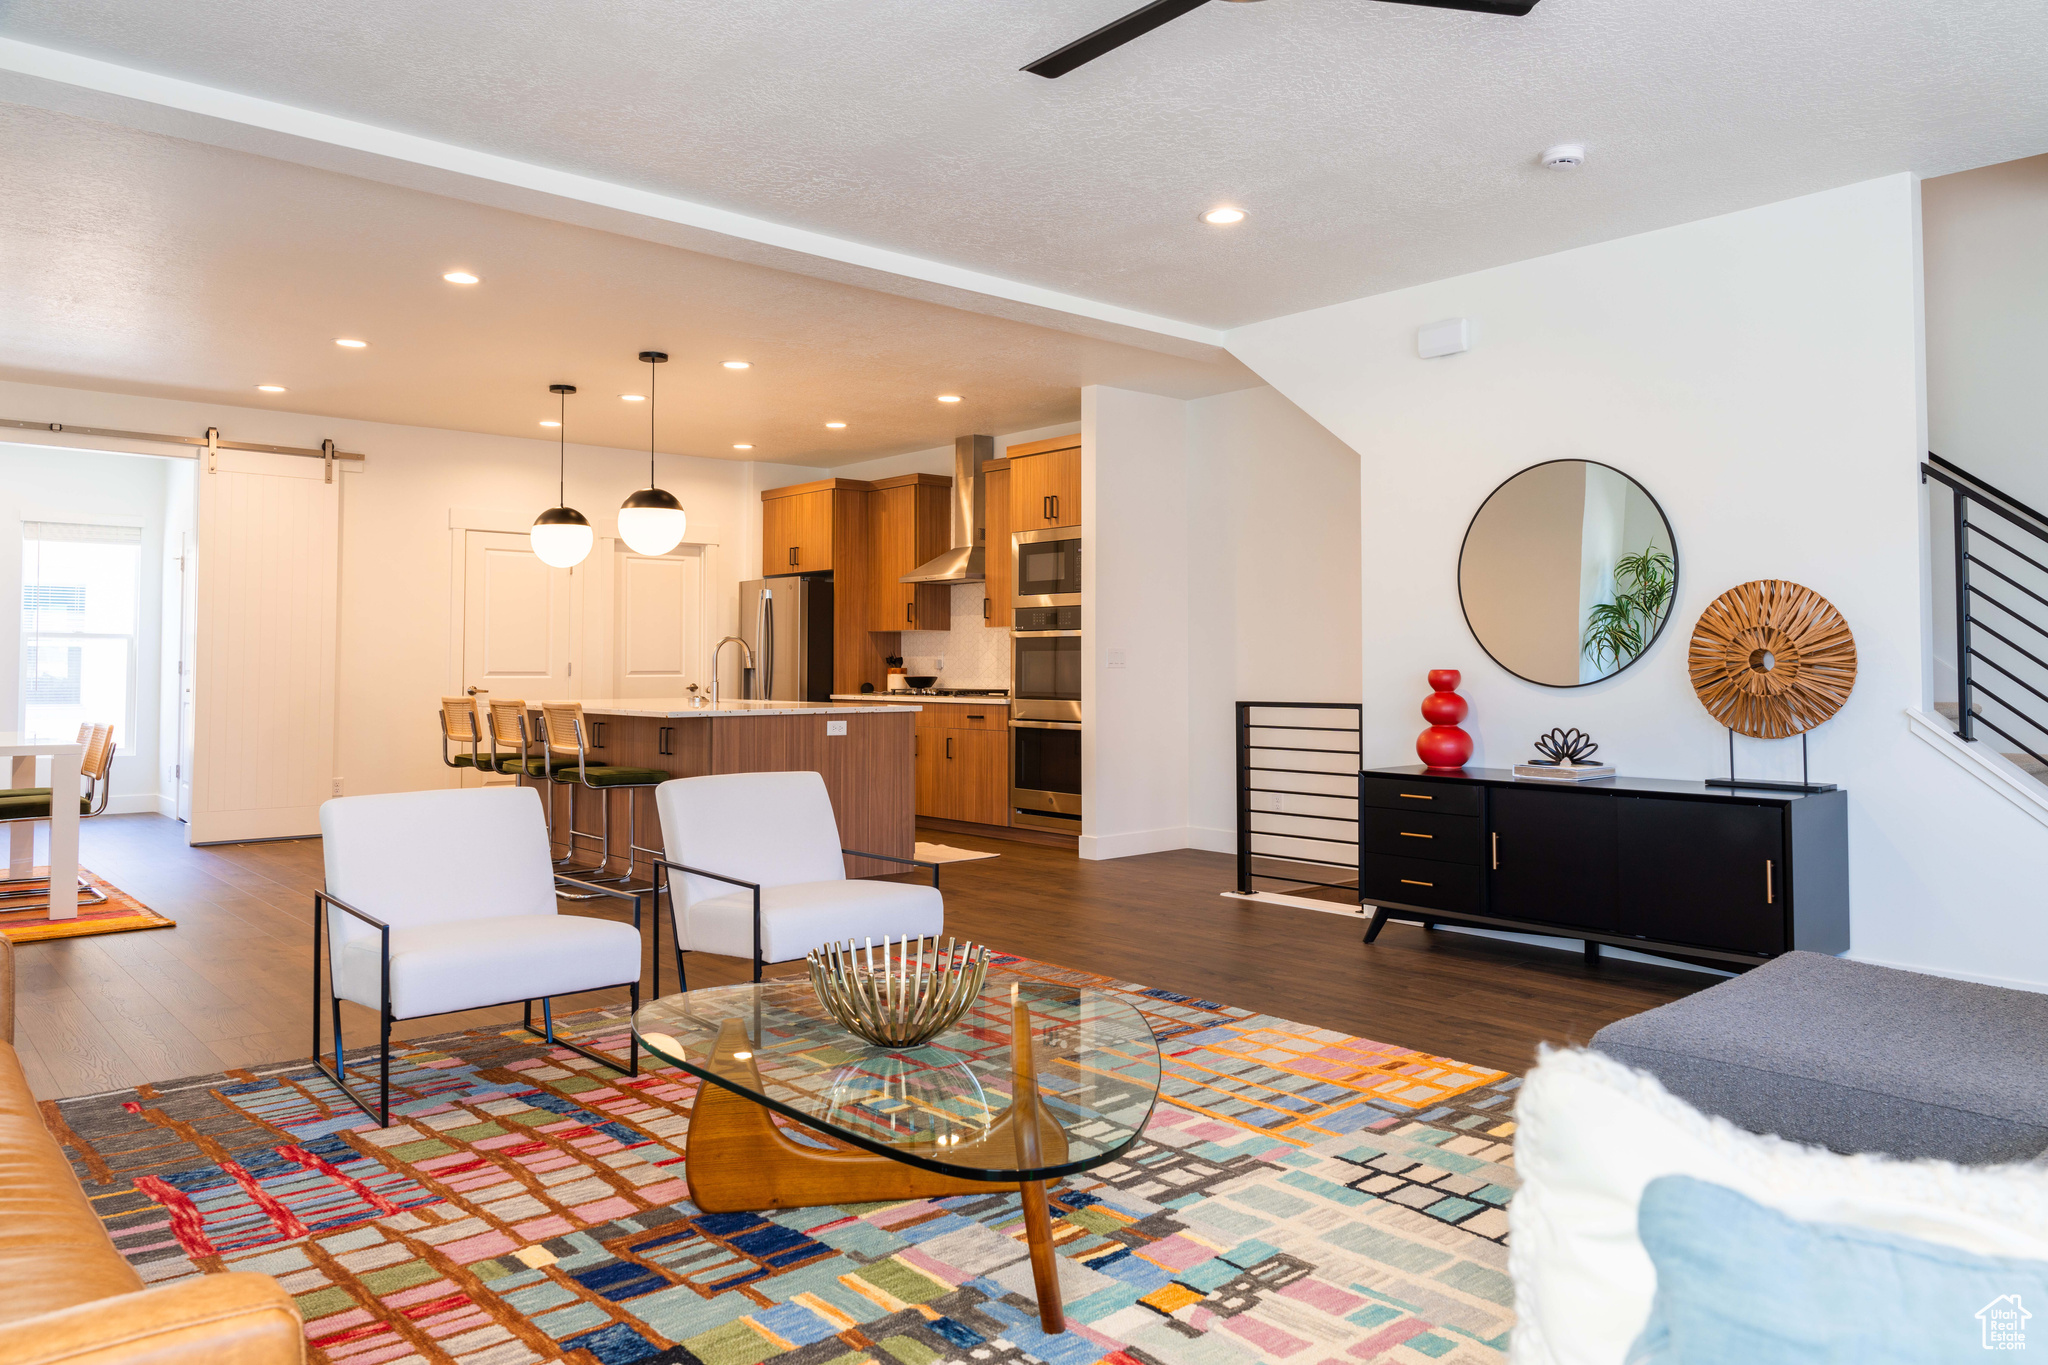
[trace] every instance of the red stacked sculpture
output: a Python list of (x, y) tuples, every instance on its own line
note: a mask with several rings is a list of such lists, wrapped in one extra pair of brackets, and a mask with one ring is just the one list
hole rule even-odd
[(1428, 675), (1429, 684), (1434, 689), (1421, 706), (1423, 718), (1431, 724), (1418, 738), (1416, 748), (1421, 761), (1431, 768), (1460, 769), (1472, 755), (1473, 738), (1457, 724), (1468, 715), (1467, 702), (1455, 692), (1462, 678), (1458, 670), (1432, 670)]

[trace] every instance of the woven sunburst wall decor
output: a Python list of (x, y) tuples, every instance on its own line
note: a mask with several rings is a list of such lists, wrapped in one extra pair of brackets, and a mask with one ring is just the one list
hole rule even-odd
[(1856, 645), (1846, 620), (1826, 599), (1804, 586), (1781, 580), (1760, 580), (1739, 585), (1717, 598), (1703, 613), (1692, 636), (1689, 652), (1690, 678), (1700, 701), (1718, 721), (1743, 735), (1781, 739), (1811, 730), (1835, 715), (1850, 695), (1857, 671)]

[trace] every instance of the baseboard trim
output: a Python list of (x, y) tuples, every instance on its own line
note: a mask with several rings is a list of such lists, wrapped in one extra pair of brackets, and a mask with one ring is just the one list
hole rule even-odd
[(1866, 955), (1852, 950), (1842, 955), (1845, 959), (1883, 967), (2003, 988), (2038, 993), (2048, 993), (2048, 982), (2044, 982), (1945, 968)]
[(1998, 794), (2044, 825), (2048, 825), (2048, 788), (1981, 742), (1973, 743), (1963, 741), (1946, 720), (1909, 707), (1904, 710), (1912, 733)]
[(1109, 860), (1158, 852), (1179, 850), (1189, 847), (1189, 829), (1183, 826), (1129, 832), (1111, 835), (1081, 835), (1078, 845), (1078, 856), (1085, 860)]
[(1195, 826), (1187, 828), (1187, 847), (1219, 853), (1235, 854), (1237, 846), (1237, 836), (1234, 830)]
[(165, 813), (163, 799), (156, 792), (109, 796), (105, 814)]

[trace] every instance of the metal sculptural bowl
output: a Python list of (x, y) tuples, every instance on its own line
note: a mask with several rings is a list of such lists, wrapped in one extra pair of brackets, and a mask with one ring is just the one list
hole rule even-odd
[(989, 963), (989, 949), (971, 943), (960, 949), (950, 937), (941, 951), (935, 938), (894, 940), (885, 936), (879, 959), (870, 938), (863, 949), (850, 941), (813, 950), (806, 959), (810, 980), (819, 1001), (839, 1024), (865, 1041), (885, 1048), (904, 1049), (920, 1046), (950, 1027), (974, 1001), (984, 983)]

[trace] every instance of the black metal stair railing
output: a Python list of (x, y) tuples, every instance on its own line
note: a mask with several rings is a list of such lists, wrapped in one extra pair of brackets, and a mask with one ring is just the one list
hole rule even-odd
[(1350, 892), (1355, 901), (1359, 867), (1359, 822), (1358, 775), (1362, 750), (1362, 707), (1359, 703), (1241, 702), (1236, 703), (1237, 795), (1237, 891), (1249, 896), (1258, 880)]
[(2048, 769), (2048, 520), (2048, 516), (1930, 451), (1921, 475), (1949, 488), (1952, 498), (1953, 576), (1958, 735), (1965, 741), (1976, 740), (1979, 725)]

